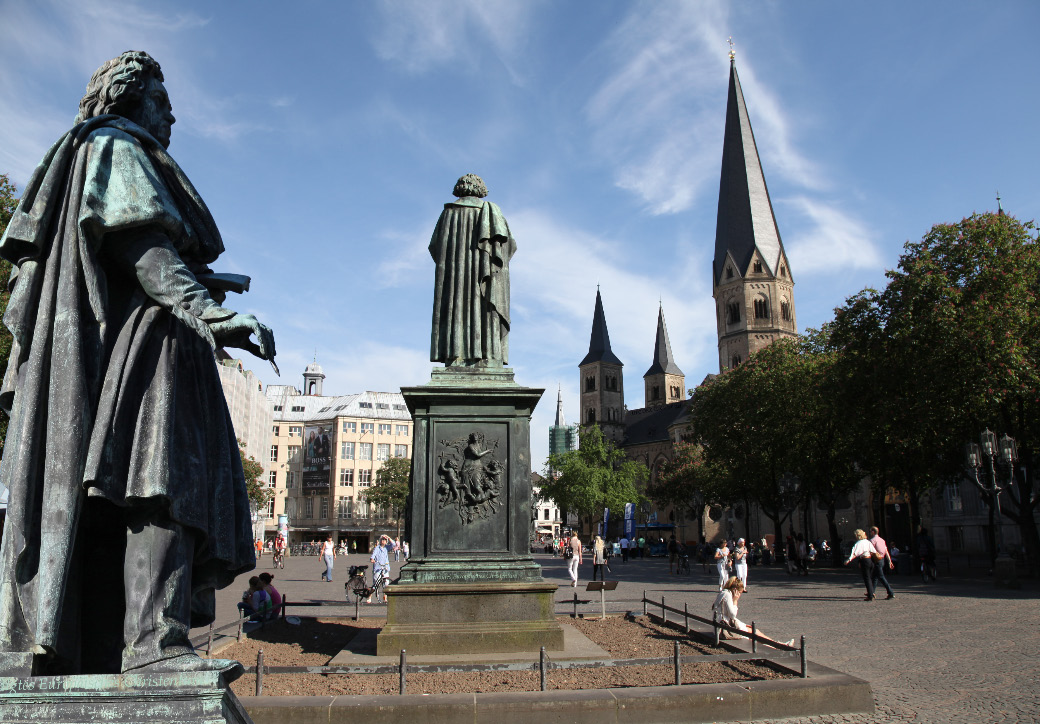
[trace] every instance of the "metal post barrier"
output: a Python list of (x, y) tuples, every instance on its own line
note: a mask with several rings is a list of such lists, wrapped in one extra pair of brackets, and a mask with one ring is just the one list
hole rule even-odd
[(756, 625), (753, 620), (751, 623), (751, 631), (752, 635), (751, 640), (751, 645), (752, 653), (757, 653), (757, 629)]
[(576, 591), (573, 595), (573, 609), (572, 618), (577, 619), (577, 611), (578, 599)]
[(281, 613), (281, 617), (284, 622), (286, 615), (286, 610), (288, 603), (287, 596), (286, 598), (283, 594), (282, 598)]
[(677, 639), (674, 643), (673, 657), (674, 673), (674, 685), (681, 685), (681, 669), (680, 648), (680, 644)]
[(239, 616), (237, 634), (237, 641), (241, 643), (243, 636), (243, 629), (245, 617), (244, 611), (239, 610)]
[(720, 634), (718, 616), (718, 612), (713, 610), (713, 620), (714, 640), (714, 644), (716, 647), (720, 645)]
[(255, 696), (261, 696), (263, 689), (263, 683), (264, 661), (263, 650), (262, 648), (258, 651), (257, 658), (255, 688)]
[(605, 587), (600, 589), (601, 601), (601, 619), (605, 620), (606, 616), (605, 609)]
[(406, 692), (406, 650), (402, 649), (400, 653), (399, 678), (399, 694), (403, 696)]
[(544, 646), (540, 648), (539, 662), (540, 680), (540, 687), (541, 691), (547, 691), (547, 682), (546, 661), (547, 657), (545, 648)]
[(801, 678), (807, 678), (807, 664), (805, 640), (804, 634), (800, 639)]
[(684, 602), (684, 625), (685, 633), (689, 634), (690, 631), (689, 622), (688, 603)]
[(647, 605), (646, 592), (644, 589), (643, 594), (642, 600), (643, 608), (643, 616), (647, 616)]
[(212, 651), (214, 630), (214, 626), (212, 621), (209, 626), (207, 644), (206, 653), (207, 657), (211, 655)]
[(666, 623), (667, 619), (666, 618), (665, 599), (662, 595), (661, 602), (661, 613), (662, 623)]

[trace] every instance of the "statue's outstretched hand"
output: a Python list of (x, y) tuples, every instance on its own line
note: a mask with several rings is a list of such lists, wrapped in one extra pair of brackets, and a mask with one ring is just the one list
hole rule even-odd
[[(272, 330), (260, 322), (252, 315), (239, 313), (228, 319), (223, 321), (212, 323), (210, 328), (218, 345), (243, 349), (262, 359), (271, 361), (273, 366), (276, 353), (275, 342)], [(253, 343), (253, 335), (257, 341)]]

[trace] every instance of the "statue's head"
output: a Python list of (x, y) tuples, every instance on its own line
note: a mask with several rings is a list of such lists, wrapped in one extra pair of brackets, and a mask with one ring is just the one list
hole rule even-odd
[(459, 198), (469, 196), (483, 198), (487, 196), (488, 192), (484, 181), (478, 176), (474, 174), (467, 174), (458, 179), (453, 190), (453, 195)]
[(80, 102), (76, 122), (107, 114), (120, 115), (136, 123), (146, 130), (166, 148), (170, 142), (170, 128), (175, 121), (167, 93), (163, 84), (164, 80), (160, 65), (147, 53), (139, 51), (126, 51), (116, 58), (108, 61), (95, 71)]

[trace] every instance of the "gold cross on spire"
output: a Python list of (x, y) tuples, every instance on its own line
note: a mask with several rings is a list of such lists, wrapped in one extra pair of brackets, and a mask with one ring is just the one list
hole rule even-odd
[(735, 59), (734, 42), (733, 44), (732, 36), (729, 36), (728, 43), (730, 48), (729, 53), (729, 58), (732, 63)]

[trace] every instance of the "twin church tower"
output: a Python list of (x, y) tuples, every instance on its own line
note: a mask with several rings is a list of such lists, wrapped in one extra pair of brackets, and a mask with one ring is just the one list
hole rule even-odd
[[(783, 337), (794, 337), (797, 333), (793, 289), (793, 277), (778, 229), (732, 53), (731, 60), (712, 275), (718, 337), (719, 370), (724, 372), (746, 360), (750, 354)], [(662, 307), (659, 312), (653, 363), (644, 376), (645, 408), (626, 415), (621, 361), (612, 353), (601, 296), (597, 289), (589, 352), (580, 364), (581, 424), (597, 423), (607, 437), (628, 447), (655, 438), (668, 439), (668, 428), (681, 424), (685, 406), (680, 404), (686, 399), (685, 376), (673, 359)]]

